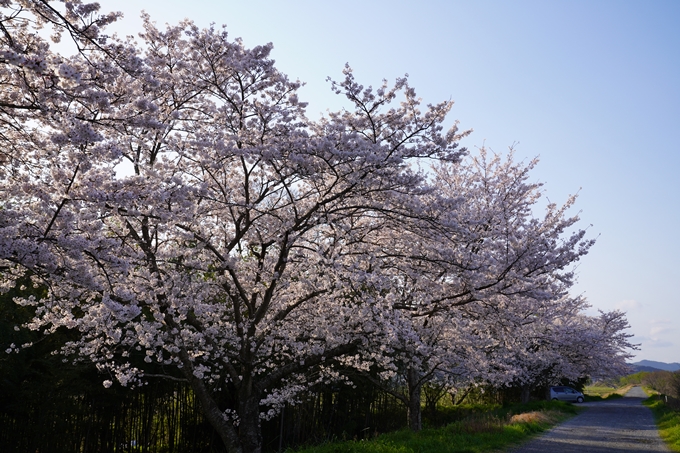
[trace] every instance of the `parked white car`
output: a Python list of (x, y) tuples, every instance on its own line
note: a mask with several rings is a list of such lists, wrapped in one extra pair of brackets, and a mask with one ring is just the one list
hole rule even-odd
[(562, 386), (554, 386), (550, 388), (550, 399), (553, 400), (565, 401), (581, 403), (584, 401), (584, 394), (570, 387)]

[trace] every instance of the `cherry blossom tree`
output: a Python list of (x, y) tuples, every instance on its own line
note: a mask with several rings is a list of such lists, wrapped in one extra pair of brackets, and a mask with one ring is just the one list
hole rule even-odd
[(601, 312), (599, 316), (588, 316), (583, 312), (587, 306), (582, 298), (558, 300), (553, 309), (546, 312), (541, 316), (527, 316), (524, 321), (516, 326), (504, 342), (504, 348), (515, 364), (515, 370), (512, 384), (522, 388), (522, 402), (528, 401), (531, 390), (557, 384), (564, 380), (576, 382), (589, 378), (598, 379), (614, 378), (625, 374), (630, 371), (625, 361), (631, 357), (630, 351), (638, 347), (630, 342), (631, 335), (624, 332), (629, 326), (623, 313), (617, 311), (605, 313)]
[(479, 296), (478, 302), (460, 307), (475, 324), (476, 331), (487, 333), (492, 346), (488, 348), (488, 370), (484, 379), (493, 386), (513, 384), (522, 387), (522, 399), (527, 401), (531, 387), (553, 384), (562, 379), (576, 380), (602, 373), (609, 375), (625, 371), (625, 361), (632, 346), (625, 331), (628, 326), (624, 315), (618, 312), (604, 313), (598, 318), (586, 316), (587, 302), (581, 297), (571, 297), (568, 292), (574, 282), (574, 264), (594, 245), (594, 240), (585, 239), (585, 231), (575, 229), (579, 217), (567, 215), (577, 199), (572, 196), (562, 207), (548, 202), (543, 217), (537, 217), (537, 205), (544, 195), (540, 183), (529, 183), (529, 175), (537, 163), (536, 159), (527, 164), (514, 162), (512, 150), (504, 160), (498, 154), (490, 157), (483, 148), (477, 156), (470, 157), (469, 164), (456, 167), (444, 165), (437, 170), (444, 187), (454, 193), (468, 189), (468, 197), (476, 200), (458, 208), (455, 213), (460, 217), (467, 205), (477, 212), (475, 226), (483, 231), (484, 239), (477, 242), (479, 252), (493, 251), (481, 262), (500, 265), (500, 271), (490, 275), (502, 275), (497, 284), (489, 289), (498, 291)]
[[(34, 282), (50, 288), (45, 298), (19, 301), (36, 307), (36, 318), (27, 326), (48, 333), (64, 327), (79, 332), (79, 339), (68, 343), (64, 351), (90, 360), (111, 377), (103, 384), (139, 385), (153, 375), (188, 382), (229, 452), (261, 451), (260, 422), (313, 383), (338, 378), (335, 364), (363, 369), (390, 358), (366, 349), (393, 324), (391, 300), (381, 296), (382, 280), (356, 264), (371, 262), (374, 245), (364, 239), (373, 230), (420, 215), (418, 198), (429, 191), (423, 175), (411, 169), (409, 161), (423, 158), (456, 161), (461, 154), (456, 129), (443, 133), (441, 124), (452, 103), (430, 105), (421, 113), (417, 96), (404, 78), (391, 87), (365, 88), (356, 82), (349, 67), (332, 89), (348, 98), (351, 107), (314, 123), (306, 118), (296, 92), (300, 85), (275, 69), (268, 45), (248, 49), (239, 41), (230, 41), (225, 30), (199, 29), (188, 21), (161, 31), (146, 16), (140, 43), (103, 38), (96, 27), (109, 19), (92, 19), (96, 6), (64, 2), (61, 13), (47, 2), (2, 3), (4, 40), (10, 49), (3, 56), (1, 69), (5, 86), (3, 139), (7, 142), (1, 179), (3, 277), (8, 283), (28, 270)], [(48, 24), (71, 34), (79, 52), (68, 58), (51, 51), (49, 43), (29, 29)], [(218, 404), (219, 392), (228, 394), (227, 408)], [(117, 171), (124, 162), (132, 169), (128, 176)], [(401, 94), (399, 106), (389, 106)]]
[(529, 183), (530, 172), (538, 162), (515, 163), (512, 151), (505, 159), (497, 155), (489, 157), (486, 149), (462, 163), (436, 166), (432, 184), (436, 189), (423, 198), (425, 216), (416, 228), (382, 229), (373, 241), (384, 244), (379, 256), (380, 269), (392, 283), (393, 306), (400, 312), (400, 327), (391, 335), (390, 352), (394, 359), (381, 385), (408, 407), (409, 425), (414, 431), (421, 428), (421, 393), (423, 385), (436, 378), (444, 386), (465, 383), (484, 382), (498, 385), (509, 384), (520, 372), (512, 361), (518, 357), (508, 353), (505, 337), (531, 319), (546, 315), (559, 316), (563, 299), (573, 281), (573, 266), (589, 249), (594, 241), (584, 238), (585, 230), (568, 231), (579, 219), (566, 213), (576, 200), (572, 197), (564, 206), (548, 205), (543, 219), (536, 217), (534, 211), (543, 194), (540, 184)]

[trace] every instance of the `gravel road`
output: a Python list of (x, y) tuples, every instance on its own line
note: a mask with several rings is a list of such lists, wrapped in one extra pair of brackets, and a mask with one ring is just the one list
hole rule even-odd
[(511, 451), (513, 453), (627, 453), (650, 452), (668, 452), (672, 451), (660, 439), (651, 410), (640, 404), (646, 396), (640, 387), (634, 387), (621, 399), (608, 401), (584, 403), (579, 406), (589, 407), (583, 412), (524, 445)]

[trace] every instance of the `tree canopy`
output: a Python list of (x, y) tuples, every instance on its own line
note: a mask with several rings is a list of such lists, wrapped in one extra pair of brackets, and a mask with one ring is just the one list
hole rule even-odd
[[(62, 327), (77, 333), (62, 352), (93, 361), (103, 375), (103, 384), (137, 385), (152, 377), (189, 382), (229, 452), (261, 451), (260, 420), (271, 416), (315, 383), (349, 379), (340, 370), (353, 369), (405, 401), (412, 429), (420, 429), (420, 390), (427, 381), (452, 388), (478, 383), (535, 385), (553, 380), (621, 370), (629, 346), (624, 315), (615, 311), (595, 318), (584, 315), (585, 301), (568, 293), (574, 279), (573, 266), (594, 244), (568, 213), (574, 198), (562, 206), (549, 204), (540, 218), (535, 215), (543, 189), (528, 179), (534, 165), (483, 151), (471, 154), (458, 143), (468, 133), (442, 127), (453, 102), (424, 106), (405, 77), (375, 88), (358, 83), (349, 65), (330, 88), (348, 100), (346, 108), (311, 121), (297, 92), (300, 85), (275, 68), (270, 44), (249, 49), (219, 28), (200, 29), (189, 20), (160, 30), (147, 15), (138, 40), (110, 38), (102, 32), (119, 14), (101, 14), (96, 3), (5, 0), (1, 2), (0, 105), (0, 265), (4, 289), (26, 276), (46, 294), (15, 299), (19, 304), (35, 307), (35, 317), (22, 327), (50, 333)], [(60, 55), (45, 35), (51, 29), (53, 42), (66, 37), (78, 46), (75, 55)], [(219, 392), (231, 393), (230, 408), (218, 405)]]

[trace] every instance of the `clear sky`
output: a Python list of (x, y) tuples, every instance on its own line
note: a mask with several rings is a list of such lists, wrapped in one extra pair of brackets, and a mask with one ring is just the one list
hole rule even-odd
[(331, 93), (325, 77), (341, 78), (343, 65), (348, 62), (363, 85), (379, 85), (384, 77), (390, 80), (408, 73), (412, 84), (426, 104), (454, 99), (451, 121), (459, 119), (461, 128), (475, 130), (463, 144), (471, 149), (482, 145), (502, 153), (514, 142), (518, 158), (541, 157), (533, 177), (545, 183), (550, 201), (563, 202), (569, 194), (579, 192), (578, 211), (591, 237), (599, 237), (595, 246), (578, 267), (579, 281), (573, 292), (585, 294), (595, 310), (626, 310), (634, 340), (642, 345), (635, 358), (680, 363), (680, 140), (680, 1), (571, 0), (567, 1), (398, 1), (345, 0), (341, 2), (253, 0), (99, 0), (104, 10), (121, 10), (126, 17), (114, 27), (120, 34), (135, 34), (141, 30), (140, 11), (144, 8), (158, 24), (173, 23), (188, 17), (201, 26), (226, 24), (232, 38), (241, 37), (248, 48), (272, 41), (278, 69), (306, 83), (299, 97), (309, 103), (308, 116), (341, 106), (343, 101)]

